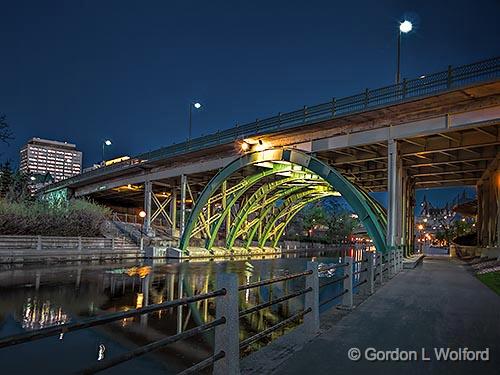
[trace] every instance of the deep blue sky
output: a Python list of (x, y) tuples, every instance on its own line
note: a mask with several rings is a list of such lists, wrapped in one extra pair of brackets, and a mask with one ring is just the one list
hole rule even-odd
[(3, 159), (9, 158), (17, 164), (19, 147), (33, 136), (75, 142), (84, 153), (84, 166), (100, 160), (101, 141), (107, 137), (114, 142), (109, 156), (131, 155), (183, 140), (187, 137), (188, 108), (190, 100), (200, 100), (205, 107), (194, 115), (193, 134), (199, 135), (301, 107), (393, 83), (395, 75), (396, 40), (398, 23), (406, 14), (415, 24), (416, 30), (404, 38), (402, 54), (402, 75), (411, 77), (491, 57), (500, 54), (500, 0), (417, 1), (188, 1), (3, 1), (0, 6), (0, 111), (6, 114), (16, 136), (10, 147), (0, 146)]

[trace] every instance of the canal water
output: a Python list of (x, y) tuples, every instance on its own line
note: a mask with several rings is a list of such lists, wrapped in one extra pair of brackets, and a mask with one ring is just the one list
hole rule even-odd
[[(0, 265), (0, 338), (95, 316), (123, 311), (214, 290), (217, 273), (235, 273), (242, 284), (304, 271), (308, 261), (313, 259), (326, 264), (341, 262), (343, 256), (348, 255), (359, 258), (362, 251), (345, 248), (321, 252), (292, 254), (254, 259), (238, 259), (219, 261), (162, 262), (147, 265), (141, 262), (123, 263), (94, 263), (35, 265)], [(95, 364), (99, 357), (108, 358), (213, 320), (215, 315), (215, 301), (211, 299), (194, 303), (187, 307), (165, 310), (135, 318), (129, 318), (101, 326), (0, 349), (1, 374), (68, 374)], [(213, 354), (213, 332), (181, 341), (147, 355), (129, 361), (103, 372), (109, 374), (136, 374), (140, 372), (174, 374)], [(240, 319), (240, 340), (247, 338), (300, 311), (303, 307), (304, 296), (300, 296), (287, 302), (264, 309)], [(304, 277), (240, 292), (240, 309), (245, 309), (304, 288)], [(329, 299), (342, 291), (340, 282), (320, 289), (320, 301)], [(283, 333), (282, 329), (248, 349), (255, 350)], [(326, 310), (341, 301), (336, 300), (322, 307)], [(320, 285), (329, 278), (339, 275), (323, 275)]]

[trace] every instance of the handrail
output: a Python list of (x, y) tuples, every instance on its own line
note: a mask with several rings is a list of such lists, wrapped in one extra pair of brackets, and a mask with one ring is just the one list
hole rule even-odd
[(320, 288), (327, 287), (325, 286), (331, 285), (340, 281), (342, 281), (348, 278), (349, 276), (348, 274), (338, 278), (334, 278), (334, 279), (328, 282), (324, 283), (323, 283), (318, 287)]
[(247, 284), (239, 286), (237, 290), (241, 291), (253, 288), (267, 285), (283, 281), (285, 281), (312, 274), (312, 271), (307, 271), (299, 273), (275, 278), (274, 278)]
[(207, 358), (185, 370), (177, 374), (178, 375), (182, 375), (199, 374), (200, 371), (208, 367), (218, 360), (224, 358), (225, 356), (225, 352), (223, 351), (219, 351), (218, 353)]
[(313, 310), (310, 308), (307, 309), (295, 314), (288, 318), (274, 325), (259, 333), (244, 340), (240, 344), (240, 349), (244, 349), (253, 343), (267, 336), (273, 332), (299, 319), (308, 313), (309, 313)]
[(346, 289), (344, 291), (339, 294), (320, 303), (319, 304), (320, 307), (340, 297), (344, 295), (350, 291)]
[(132, 350), (112, 358), (103, 360), (92, 366), (88, 367), (80, 372), (76, 372), (79, 374), (94, 374), (132, 359), (146, 354), (178, 341), (191, 337), (220, 325), (225, 324), (227, 318), (223, 317), (209, 323), (201, 325), (178, 334), (164, 338)]
[(93, 318), (86, 319), (78, 322), (62, 324), (58, 326), (49, 327), (35, 331), (11, 336), (0, 340), (0, 349), (6, 347), (40, 339), (47, 337), (88, 328), (108, 323), (126, 318), (154, 312), (160, 310), (177, 307), (202, 300), (225, 295), (227, 290), (221, 289), (215, 291), (190, 297), (187, 297), (163, 303), (148, 306), (123, 312), (109, 314)]
[(126, 169), (147, 161), (155, 161), (234, 142), (246, 138), (289, 129), (377, 108), (459, 88), (471, 84), (495, 79), (500, 76), (500, 56), (454, 68), (450, 67), (447, 70), (408, 80), (404, 79), (399, 83), (384, 87), (365, 91), (358, 94), (307, 107), (306, 111), (302, 109), (245, 124), (176, 144), (138, 155), (128, 160), (105, 167), (96, 169), (47, 186), (43, 191), (50, 191), (59, 189), (69, 184), (110, 172)]
[(318, 272), (322, 272), (342, 267), (345, 267), (349, 265), (348, 263), (339, 263), (331, 266), (329, 266), (325, 268), (320, 268), (319, 267)]
[(313, 291), (312, 287), (308, 287), (310, 288), (303, 289), (298, 291), (284, 296), (255, 306), (247, 309), (240, 312), (239, 315), (240, 318), (247, 315), (265, 308), (285, 301), (304, 294)]

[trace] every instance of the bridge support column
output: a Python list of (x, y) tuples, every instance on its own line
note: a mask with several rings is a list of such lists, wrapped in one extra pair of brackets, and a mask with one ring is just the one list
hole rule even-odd
[(176, 237), (177, 225), (177, 191), (176, 187), (173, 187), (171, 191), (171, 197), (169, 210), (169, 214), (172, 221), (171, 235), (172, 237)]
[(392, 139), (388, 141), (388, 216), (387, 239), (387, 244), (390, 250), (401, 243), (402, 204), (402, 167), (399, 152), (398, 141)]
[(180, 207), (180, 229), (179, 227), (181, 237), (184, 231), (186, 218), (186, 203), (187, 181), (187, 176), (183, 174), (182, 176), (181, 174), (181, 195), (180, 200), (181, 198)]
[(151, 230), (151, 207), (152, 187), (152, 183), (150, 180), (146, 180), (144, 184), (144, 210), (146, 214), (145, 219), (144, 217), (143, 232), (147, 235), (149, 235)]

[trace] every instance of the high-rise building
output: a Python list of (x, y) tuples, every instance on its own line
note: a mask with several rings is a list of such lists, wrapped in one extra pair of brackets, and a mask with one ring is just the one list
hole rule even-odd
[(55, 182), (68, 178), (81, 173), (82, 167), (82, 152), (76, 149), (76, 145), (71, 143), (47, 140), (39, 138), (32, 138), (29, 142), (20, 149), (20, 171), (32, 174), (45, 174), (50, 173)]

